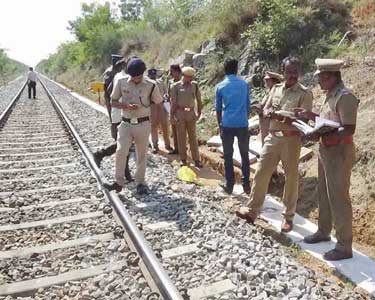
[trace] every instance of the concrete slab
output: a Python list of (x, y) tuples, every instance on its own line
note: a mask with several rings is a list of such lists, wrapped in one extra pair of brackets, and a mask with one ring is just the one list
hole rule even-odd
[(162, 258), (172, 258), (184, 255), (187, 255), (199, 251), (199, 249), (198, 247), (199, 243), (194, 243), (196, 244), (192, 244), (174, 248), (162, 251)]
[(72, 204), (76, 204), (84, 202), (92, 202), (92, 199), (82, 198), (72, 198), (74, 199), (47, 202), (48, 203), (43, 203), (35, 205), (29, 205), (15, 208), (5, 207), (0, 207), (0, 213), (7, 212), (22, 210), (23, 211), (30, 210), (38, 208), (48, 208), (57, 206), (62, 205)]
[(52, 162), (65, 159), (73, 159), (75, 158), (74, 154), (72, 155), (73, 154), (64, 155), (62, 154), (61, 156), (57, 157), (41, 159), (27, 159), (20, 161), (10, 161), (12, 160), (4, 161), (0, 161), (0, 165), (13, 164), (18, 163), (33, 163), (48, 162)]
[(23, 169), (25, 168), (13, 169), (8, 169), (0, 170), (0, 173), (7, 173), (22, 172), (29, 171), (44, 170), (51, 169), (66, 168), (76, 166), (77, 166), (81, 163), (76, 162), (78, 163), (73, 163), (56, 165), (50, 166), (38, 167)]
[(7, 225), (0, 226), (0, 232), (11, 231), (15, 230), (26, 229), (36, 227), (47, 226), (56, 224), (72, 222), (81, 220), (86, 219), (102, 217), (105, 214), (101, 211), (97, 211), (99, 212), (94, 212), (64, 217), (57, 218), (38, 221), (24, 223)]
[(93, 267), (67, 272), (56, 276), (52, 276), (35, 279), (8, 284), (0, 285), (0, 295), (15, 295), (24, 293), (36, 290), (42, 288), (46, 288), (53, 285), (60, 285), (66, 283), (64, 282), (82, 280), (87, 278), (96, 276), (101, 274), (119, 270), (127, 266), (126, 262), (118, 261)]
[[(331, 242), (324, 242), (313, 245), (307, 244), (302, 241), (304, 237), (317, 231), (317, 225), (297, 214), (295, 215), (294, 222), (294, 229), (290, 233), (286, 234), (294, 243), (298, 244), (301, 248), (320, 260), (326, 263), (329, 267), (334, 268), (358, 286), (375, 296), (375, 261), (364, 254), (354, 249), (353, 258), (335, 262), (328, 262), (323, 259), (323, 254), (328, 251), (334, 248), (336, 240), (333, 237)], [(261, 217), (272, 225), (276, 231), (280, 231), (282, 220), (283, 205), (272, 197), (271, 195), (267, 195), (263, 210), (262, 209)], [(235, 187), (235, 192), (240, 193), (242, 187), (240, 185)]]
[(7, 197), (13, 194), (18, 195), (25, 195), (36, 192), (49, 192), (63, 190), (69, 190), (76, 189), (89, 188), (91, 184), (84, 183), (80, 183), (82, 184), (70, 185), (58, 186), (45, 188), (41, 188), (25, 190), (20, 191), (8, 192), (0, 192), (0, 199), (6, 197)]
[(105, 234), (97, 235), (84, 237), (79, 239), (71, 240), (40, 246), (25, 248), (13, 250), (5, 251), (0, 251), (0, 259), (8, 259), (16, 257), (22, 257), (30, 255), (36, 253), (44, 253), (50, 251), (75, 247), (84, 245), (100, 241), (103, 242), (112, 240), (114, 237), (113, 233), (107, 233)]
[(163, 229), (177, 225), (176, 224), (176, 222), (170, 222), (164, 221), (162, 222), (161, 222), (150, 224), (145, 225), (144, 228), (147, 229), (156, 231), (157, 230)]
[(189, 294), (191, 300), (196, 300), (221, 294), (234, 289), (237, 287), (232, 283), (232, 281), (228, 279), (225, 280), (221, 281), (210, 285), (192, 289), (191, 288), (188, 292), (188, 296)]

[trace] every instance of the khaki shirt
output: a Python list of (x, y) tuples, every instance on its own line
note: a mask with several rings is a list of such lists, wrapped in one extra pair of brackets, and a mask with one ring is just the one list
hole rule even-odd
[(356, 125), (357, 112), (359, 101), (352, 93), (350, 90), (345, 87), (343, 83), (340, 83), (330, 92), (327, 95), (324, 102), (321, 107), (320, 112), (320, 117), (324, 118), (338, 122), (342, 125)]
[[(303, 108), (311, 112), (312, 108), (313, 96), (311, 91), (309, 89), (298, 82), (290, 88), (286, 88), (285, 83), (277, 84), (271, 89), (266, 106), (267, 107), (273, 106), (275, 109), (293, 112), (293, 108)], [(284, 123), (272, 119), (270, 123), (270, 130), (291, 130), (296, 131), (296, 128), (294, 126)]]
[(158, 79), (157, 81), (156, 79), (157, 86), (158, 84), (159, 91), (162, 97), (167, 94), (167, 89), (163, 80), (162, 79)]
[(198, 102), (199, 101), (201, 100), (201, 95), (197, 82), (194, 81), (190, 84), (185, 84), (181, 81), (179, 81), (172, 86), (170, 96), (175, 102), (178, 108), (179, 107), (187, 107), (194, 108), (195, 106), (195, 100), (196, 98)]
[(159, 89), (155, 82), (149, 79), (144, 77), (142, 81), (138, 84), (133, 83), (130, 76), (126, 76), (119, 78), (114, 83), (114, 87), (111, 96), (112, 101), (120, 101), (127, 104), (138, 104), (140, 107), (134, 111), (122, 110), (122, 117), (129, 118), (138, 118), (150, 116), (151, 110), (151, 103), (161, 103), (163, 100), (160, 94)]

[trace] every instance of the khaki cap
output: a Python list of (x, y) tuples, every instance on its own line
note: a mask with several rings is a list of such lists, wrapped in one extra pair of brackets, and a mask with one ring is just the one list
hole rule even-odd
[(190, 67), (186, 67), (182, 68), (182, 71), (183, 75), (189, 76), (192, 77), (194, 76), (196, 72), (194, 68)]
[(317, 64), (317, 69), (313, 76), (315, 76), (323, 72), (339, 72), (344, 63), (344, 61), (335, 59), (324, 59), (318, 58), (315, 60), (316, 66)]
[(284, 78), (282, 75), (275, 72), (266, 71), (265, 74), (264, 80), (265, 79), (276, 79), (283, 82)]

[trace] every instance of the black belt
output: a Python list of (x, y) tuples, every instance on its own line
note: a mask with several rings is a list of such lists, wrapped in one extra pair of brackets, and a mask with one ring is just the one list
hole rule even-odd
[(122, 118), (123, 121), (127, 123), (134, 124), (138, 124), (143, 122), (148, 121), (151, 119), (147, 116), (148, 117), (134, 118)]

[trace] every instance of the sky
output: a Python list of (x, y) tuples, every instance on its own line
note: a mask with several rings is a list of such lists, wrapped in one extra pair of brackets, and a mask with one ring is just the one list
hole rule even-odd
[(48, 57), (48, 55), (55, 52), (59, 44), (68, 40), (73, 40), (73, 37), (67, 28), (69, 20), (73, 20), (80, 15), (81, 9), (81, 3), (90, 3), (95, 2), (104, 3), (106, 0), (8, 0), (1, 1), (0, 16), (0, 48), (4, 48), (10, 58), (20, 61), (30, 66), (34, 66), (41, 60)]

